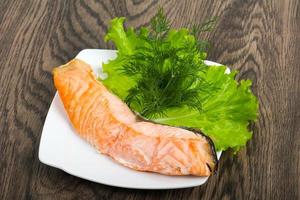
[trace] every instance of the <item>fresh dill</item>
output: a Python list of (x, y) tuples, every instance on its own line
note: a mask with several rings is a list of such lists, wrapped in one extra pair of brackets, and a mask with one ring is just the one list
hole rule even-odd
[(170, 23), (166, 16), (165, 16), (164, 12), (162, 8), (159, 8), (157, 14), (152, 18), (150, 23), (151, 25), (151, 36), (156, 39), (162, 39), (170, 29)]
[[(196, 40), (187, 29), (179, 31), (172, 31), (170, 27), (170, 23), (166, 17), (161, 7), (158, 12), (152, 19), (150, 24), (149, 35), (143, 38), (145, 46), (136, 48), (135, 53), (124, 58), (125, 62), (121, 69), (122, 73), (135, 79), (136, 85), (129, 90), (125, 102), (135, 110), (139, 111), (141, 115), (150, 118), (160, 115), (164, 115), (165, 111), (170, 108), (186, 106), (201, 111), (204, 98), (207, 91), (213, 91), (209, 84), (202, 80), (198, 74), (204, 73), (207, 68), (203, 60), (203, 53), (199, 47), (200, 42)], [(194, 34), (208, 30), (210, 26), (207, 24), (194, 29)], [(178, 37), (178, 43), (174, 43), (174, 39), (170, 40), (172, 34)]]
[[(206, 32), (210, 32), (211, 31), (215, 28), (217, 21), (217, 17), (214, 17), (210, 19), (199, 25), (196, 25), (194, 24), (191, 29), (191, 34), (198, 38), (200, 33)], [(206, 52), (210, 47), (210, 43), (208, 41), (204, 40), (198, 40), (197, 42), (197, 46), (198, 50), (202, 52)]]

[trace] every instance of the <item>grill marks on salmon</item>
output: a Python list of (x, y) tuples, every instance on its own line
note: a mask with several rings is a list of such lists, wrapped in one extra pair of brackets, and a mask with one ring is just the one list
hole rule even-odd
[(86, 140), (96, 148), (103, 154), (107, 155), (123, 165), (136, 170), (154, 172), (169, 175), (184, 175), (207, 176), (211, 175), (216, 169), (217, 161), (213, 145), (210, 139), (203, 135), (197, 134), (193, 131), (177, 127), (173, 127), (154, 123), (142, 119), (130, 110), (127, 105), (116, 96), (106, 89), (104, 85), (97, 80), (90, 66), (86, 62), (75, 59), (68, 63), (54, 69), (54, 82), (71, 122), (79, 135)]

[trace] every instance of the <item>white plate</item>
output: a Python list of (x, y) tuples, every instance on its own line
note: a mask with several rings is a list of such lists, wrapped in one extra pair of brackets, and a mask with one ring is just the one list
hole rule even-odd
[[(102, 184), (126, 188), (145, 189), (167, 189), (184, 188), (198, 186), (203, 184), (207, 181), (206, 177), (180, 176), (167, 176), (154, 173), (134, 171), (117, 163), (108, 157), (99, 153), (91, 146), (77, 135), (70, 122), (63, 107), (62, 103), (57, 93), (56, 93), (49, 110), (45, 121), (42, 133), (39, 150), (39, 158), (41, 162), (47, 165), (55, 167), (75, 176)], [(116, 57), (116, 51), (112, 50), (88, 49), (84, 49), (75, 57), (90, 64), (93, 68), (95, 72), (99, 74), (102, 62), (105, 62)], [(218, 65), (218, 64), (207, 60), (207, 64), (212, 65)], [(221, 154), (219, 152), (218, 157), (219, 158)]]

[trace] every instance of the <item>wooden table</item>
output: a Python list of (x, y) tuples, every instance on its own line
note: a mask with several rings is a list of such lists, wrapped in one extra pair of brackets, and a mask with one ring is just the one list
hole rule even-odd
[[(2, 0), (0, 4), (0, 154), (0, 199), (118, 199), (122, 200), (129, 199), (248, 199), (300, 199), (300, 185), (300, 51), (300, 0), (273, 1), (211, 0), (202, 1), (192, 0), (154, 1), (92, 1), (86, 0), (74, 1), (52, 0)], [(213, 16), (219, 16), (218, 25), (213, 32), (201, 36), (212, 42), (213, 47), (209, 54), (209, 59), (229, 66), (241, 72), (238, 78), (248, 78), (253, 80), (253, 91), (258, 96), (260, 104), (260, 118), (252, 127), (254, 131), (253, 138), (235, 157), (228, 151), (222, 156), (217, 174), (209, 179), (204, 186), (187, 189), (155, 191), (137, 190), (116, 188), (90, 182), (70, 175), (60, 170), (41, 164), (38, 159), (39, 142), (44, 121), (55, 91), (52, 80), (51, 70), (73, 58), (80, 50), (88, 48), (113, 48), (102, 40), (110, 19), (117, 16), (127, 16), (127, 24), (136, 27), (149, 24), (149, 19), (155, 14), (159, 5), (163, 6), (174, 27), (186, 26), (192, 23), (199, 23)]]

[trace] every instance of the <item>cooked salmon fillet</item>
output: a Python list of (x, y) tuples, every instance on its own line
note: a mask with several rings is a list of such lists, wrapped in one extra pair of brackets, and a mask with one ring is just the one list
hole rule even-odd
[(101, 82), (97, 80), (90, 66), (86, 63), (78, 59), (74, 59), (68, 63), (54, 69), (54, 82), (71, 122), (79, 135), (86, 140), (96, 148), (103, 154), (107, 155), (123, 165), (136, 170), (143, 171), (155, 172), (168, 175), (184, 175), (209, 176), (215, 171), (217, 162), (213, 145), (210, 140), (205, 136), (183, 128), (175, 127), (153, 123), (149, 121), (144, 120), (131, 111), (128, 106), (106, 88)]

